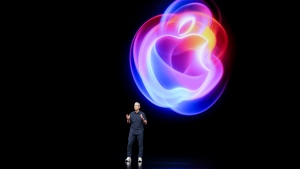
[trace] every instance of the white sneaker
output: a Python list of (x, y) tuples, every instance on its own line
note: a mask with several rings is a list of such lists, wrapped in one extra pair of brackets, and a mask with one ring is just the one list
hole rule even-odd
[(131, 162), (131, 157), (127, 157), (125, 160), (125, 162)]
[(142, 158), (140, 156), (138, 159), (138, 162), (142, 162)]

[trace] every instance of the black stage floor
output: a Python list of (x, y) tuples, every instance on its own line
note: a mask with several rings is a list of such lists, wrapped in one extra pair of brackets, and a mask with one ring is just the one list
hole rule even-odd
[(132, 161), (130, 162), (125, 162), (126, 157), (122, 157), (120, 156), (118, 157), (113, 157), (106, 159), (105, 164), (108, 168), (125, 169), (213, 169), (230, 168), (230, 166), (226, 166), (225, 163), (220, 160), (215, 159), (211, 158), (197, 157), (185, 157), (163, 156), (150, 156), (144, 157), (142, 162), (138, 162), (138, 158), (136, 157), (132, 157)]

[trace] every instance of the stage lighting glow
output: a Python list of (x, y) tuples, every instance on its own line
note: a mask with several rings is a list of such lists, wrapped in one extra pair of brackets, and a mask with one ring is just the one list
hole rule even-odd
[(222, 93), (227, 83), (227, 69), (225, 61), (227, 59), (226, 52), (228, 44), (228, 36), (220, 21), (220, 15), (218, 21), (206, 2), (197, 0), (176, 0), (166, 9), (164, 13), (153, 17), (144, 23), (138, 30), (133, 39), (130, 52), (130, 66), (133, 78), (138, 88), (147, 99), (154, 104), (160, 107), (169, 108), (175, 112), (184, 115), (195, 115), (204, 112), (216, 102)]

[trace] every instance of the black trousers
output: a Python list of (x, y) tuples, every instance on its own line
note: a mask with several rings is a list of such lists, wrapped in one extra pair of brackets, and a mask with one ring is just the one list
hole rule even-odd
[(127, 153), (127, 157), (131, 157), (132, 155), (132, 146), (135, 140), (137, 139), (139, 147), (139, 152), (138, 157), (143, 157), (143, 142), (144, 132), (143, 128), (142, 130), (136, 130), (130, 129), (128, 137)]

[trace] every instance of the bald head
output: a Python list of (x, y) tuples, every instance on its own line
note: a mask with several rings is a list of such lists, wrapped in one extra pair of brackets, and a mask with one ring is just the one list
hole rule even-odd
[(139, 102), (135, 102), (134, 105), (134, 110), (137, 111), (140, 109), (140, 103)]

